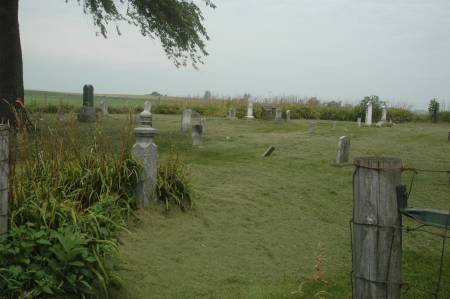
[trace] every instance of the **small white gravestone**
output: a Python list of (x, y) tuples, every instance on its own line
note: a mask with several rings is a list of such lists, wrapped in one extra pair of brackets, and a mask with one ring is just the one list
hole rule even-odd
[(290, 121), (291, 119), (291, 110), (287, 110), (286, 113), (286, 121)]
[(278, 108), (275, 111), (275, 121), (281, 121), (282, 119), (282, 110)]
[(253, 102), (251, 101), (248, 102), (247, 115), (246, 114), (245, 119), (252, 120), (250, 119), (254, 119), (253, 112)]
[(103, 117), (107, 117), (109, 115), (108, 106), (107, 102), (105, 101), (101, 101), (101, 116)]
[(198, 124), (192, 127), (192, 142), (193, 146), (198, 146), (202, 144), (202, 139), (203, 129), (202, 125)]
[(202, 132), (205, 133), (206, 133), (207, 125), (206, 117), (201, 117), (200, 119), (200, 123), (202, 126)]
[(144, 110), (140, 115), (140, 122), (141, 126), (134, 129), (136, 139), (136, 143), (133, 145), (132, 152), (135, 158), (142, 163), (142, 168), (139, 175), (139, 179), (136, 188), (136, 196), (137, 204), (139, 208), (145, 207), (149, 205), (150, 201), (156, 200), (156, 196), (154, 192), (157, 180), (157, 147), (154, 141), (154, 137), (157, 133), (157, 130), (151, 127), (151, 121), (150, 105), (146, 105)]
[(333, 121), (332, 124), (332, 128), (333, 130), (336, 129), (336, 121)]
[(386, 122), (387, 120), (387, 106), (384, 104), (382, 107), (382, 115), (381, 120), (382, 122)]
[(372, 102), (369, 102), (367, 106), (365, 122), (366, 127), (367, 126), (371, 126), (372, 124)]
[(316, 129), (316, 123), (312, 121), (309, 124), (309, 134), (312, 135), (315, 133)]
[(361, 127), (361, 117), (358, 117), (357, 120), (358, 127)]
[(230, 107), (228, 111), (228, 117), (231, 121), (232, 120), (236, 119), (236, 109), (234, 107)]
[(191, 125), (192, 109), (185, 109), (184, 111), (183, 109), (181, 124), (181, 132), (183, 133), (187, 133), (189, 130)]
[(349, 159), (350, 143), (350, 138), (346, 136), (342, 136), (339, 138), (338, 145), (336, 161), (336, 164), (339, 164), (348, 163)]

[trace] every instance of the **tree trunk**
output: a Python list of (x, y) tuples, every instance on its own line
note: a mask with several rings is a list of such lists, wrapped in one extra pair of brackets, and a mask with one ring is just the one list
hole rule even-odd
[(0, 0), (0, 120), (8, 120), (15, 124), (15, 111), (22, 111), (21, 105), (17, 100), (24, 102), (23, 70), (18, 15), (19, 0)]

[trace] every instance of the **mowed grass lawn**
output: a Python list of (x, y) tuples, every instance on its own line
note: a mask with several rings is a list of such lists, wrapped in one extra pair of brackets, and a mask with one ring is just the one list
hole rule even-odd
[[(309, 121), (301, 120), (278, 123), (258, 120), (250, 121), (240, 120), (208, 119), (203, 146), (196, 148), (191, 147), (190, 136), (184, 136), (179, 132), (180, 116), (170, 115), (153, 115), (153, 126), (160, 131), (157, 139), (159, 159), (166, 159), (173, 150), (182, 157), (190, 169), (196, 204), (194, 209), (185, 213), (174, 208), (166, 215), (159, 204), (139, 212), (140, 221), (121, 237), (119, 271), (123, 279), (123, 289), (116, 294), (116, 298), (315, 298), (351, 298), (350, 274), (351, 266), (351, 254), (349, 222), (352, 216), (352, 167), (334, 167), (338, 137), (344, 135), (351, 136), (351, 158), (363, 156), (385, 156), (401, 158), (406, 166), (431, 169), (450, 169), (450, 143), (447, 139), (449, 124), (403, 124), (388, 128), (358, 128), (356, 123), (339, 122), (333, 131), (331, 122), (318, 120), (315, 135), (308, 134)], [(403, 280), (409, 284), (409, 290), (401, 298), (431, 298), (437, 279), (442, 239), (419, 232), (408, 232), (403, 236)], [(410, 206), (444, 209), (450, 209), (449, 175), (420, 172), (416, 177), (409, 202)], [(125, 115), (113, 115), (96, 126), (111, 138), (112, 144), (118, 145), (120, 133), (126, 122)], [(450, 250), (447, 248), (443, 282), (443, 295), (450, 296)], [(262, 158), (262, 154), (270, 144), (277, 148), (269, 158)], [(405, 172), (401, 178), (408, 185), (412, 174)], [(79, 124), (81, 129), (88, 130), (95, 125)], [(405, 219), (404, 225), (415, 226), (414, 222)], [(315, 280), (318, 275), (323, 281)]]

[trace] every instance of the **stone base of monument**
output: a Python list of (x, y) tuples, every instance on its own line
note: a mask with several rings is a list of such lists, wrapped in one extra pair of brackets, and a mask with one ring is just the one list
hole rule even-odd
[(82, 122), (95, 122), (96, 120), (96, 114), (95, 107), (89, 107), (83, 106), (78, 116), (78, 120)]
[(380, 121), (376, 123), (376, 126), (379, 127), (392, 127), (393, 125), (393, 123), (391, 122), (384, 121)]
[(256, 118), (252, 115), (250, 116), (245, 116), (244, 119), (246, 119), (251, 120)]

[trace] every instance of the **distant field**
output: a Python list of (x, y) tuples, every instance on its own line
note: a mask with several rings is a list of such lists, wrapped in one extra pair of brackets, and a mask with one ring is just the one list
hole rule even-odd
[[(159, 159), (165, 159), (171, 150), (177, 151), (191, 169), (197, 207), (192, 211), (183, 214), (175, 209), (165, 215), (159, 205), (139, 213), (141, 220), (128, 234), (124, 234), (120, 251), (121, 263), (116, 265), (124, 281), (124, 288), (115, 298), (305, 298), (351, 298), (350, 276), (351, 262), (349, 221), (352, 216), (352, 167), (333, 167), (338, 138), (343, 135), (351, 136), (351, 158), (368, 155), (399, 157), (409, 167), (433, 169), (450, 169), (450, 144), (447, 139), (449, 124), (403, 124), (388, 128), (358, 128), (354, 122), (338, 122), (335, 130), (329, 121), (319, 121), (315, 135), (308, 134), (309, 121), (301, 120), (279, 123), (267, 121), (226, 120), (222, 118), (208, 118), (204, 146), (193, 149), (189, 136), (180, 135), (180, 116), (154, 114), (153, 125), (160, 133), (156, 138)], [(442, 240), (434, 236), (418, 232), (410, 232), (403, 235), (403, 280), (410, 285), (401, 298), (431, 298), (436, 283)], [(415, 180), (409, 202), (410, 206), (449, 209), (449, 178), (447, 174), (419, 173)], [(95, 128), (110, 136), (111, 145), (118, 146), (118, 140), (126, 121), (125, 115), (114, 115), (97, 124), (78, 123), (78, 128), (85, 131)], [(450, 295), (450, 253), (447, 248), (443, 281), (443, 294)], [(55, 115), (44, 115), (44, 126), (65, 125), (54, 121)], [(270, 158), (261, 158), (262, 153), (270, 144), (277, 148)], [(409, 186), (411, 173), (404, 172), (402, 181)], [(314, 280), (319, 270), (325, 282)], [(415, 226), (414, 222), (405, 219), (404, 225)]]

